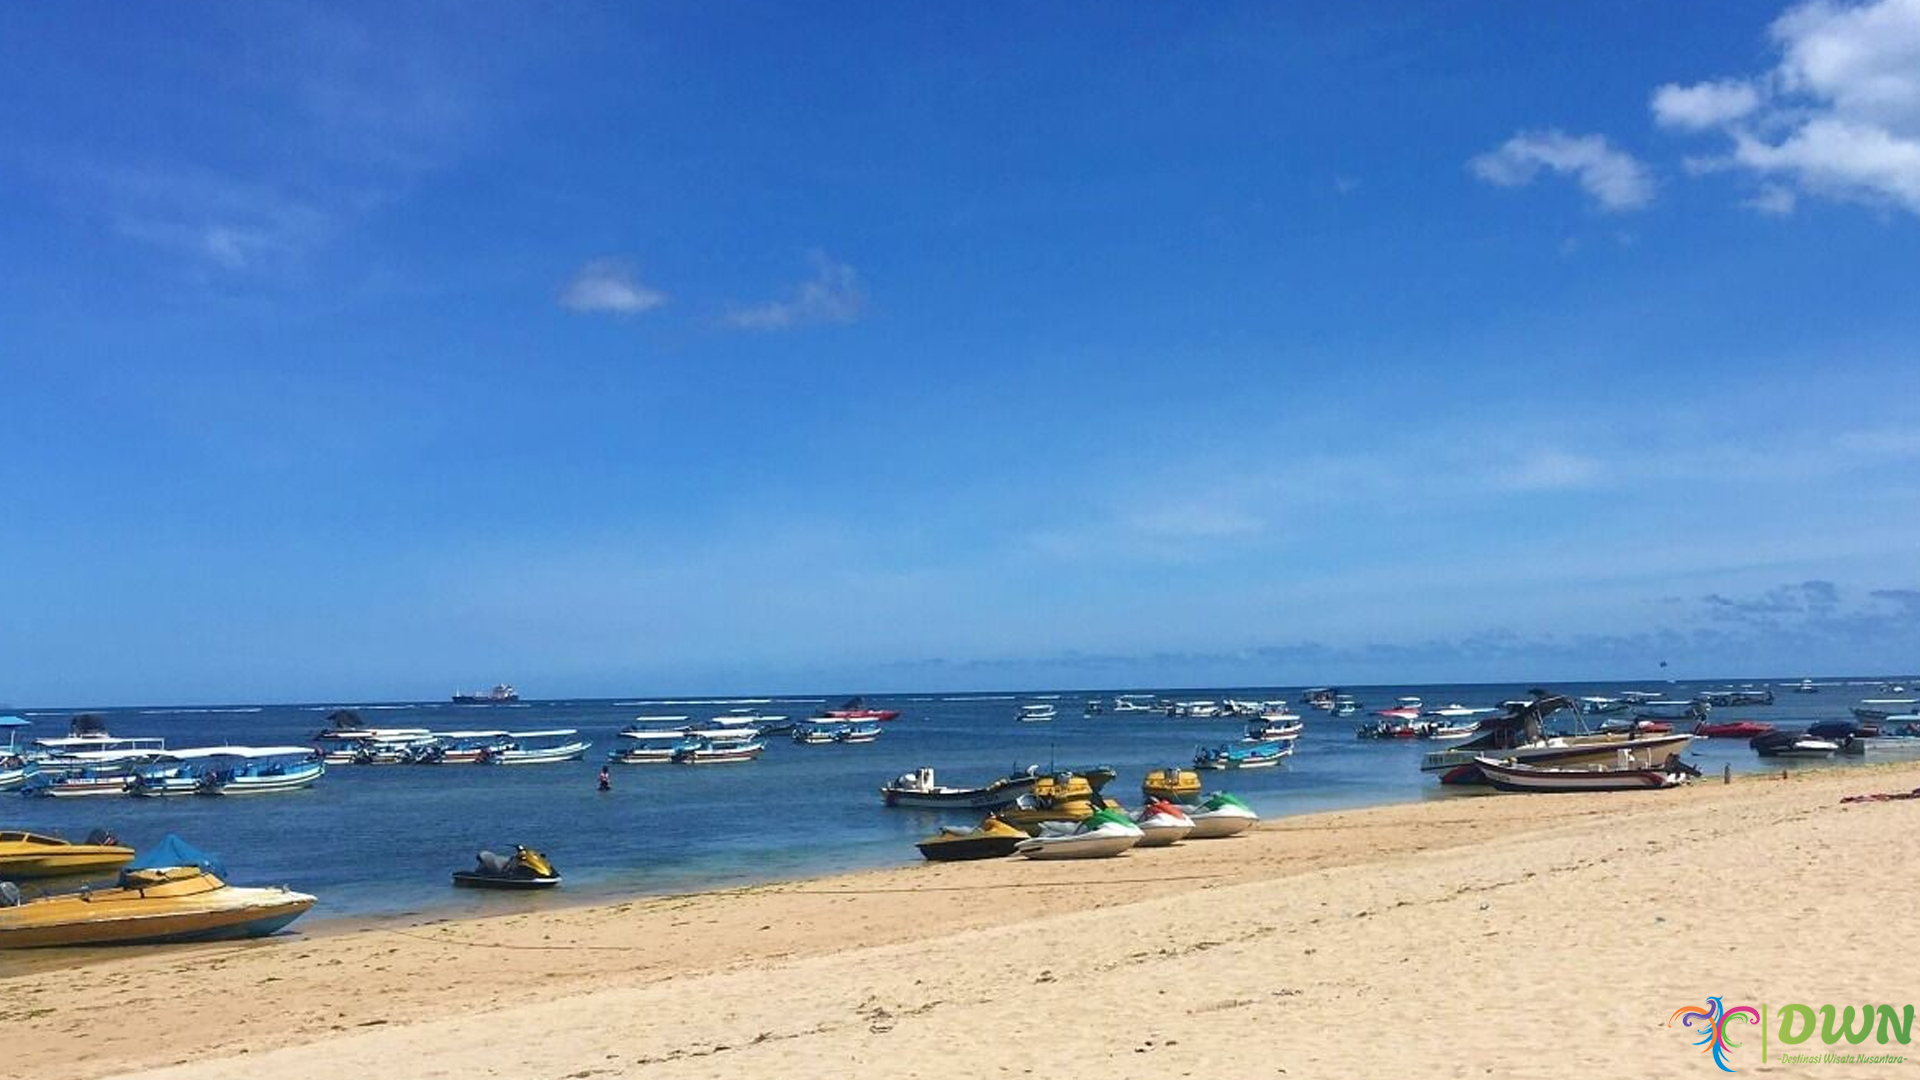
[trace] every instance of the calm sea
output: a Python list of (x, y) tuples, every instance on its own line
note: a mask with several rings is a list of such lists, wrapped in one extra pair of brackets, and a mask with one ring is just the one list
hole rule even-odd
[[(543, 701), (507, 706), (459, 706), (443, 703), (88, 710), (103, 714), (115, 736), (162, 735), (170, 746), (306, 743), (334, 707), (355, 707), (372, 727), (577, 729), (595, 742), (585, 761), (508, 768), (471, 765), (335, 767), (310, 791), (245, 798), (101, 798), (56, 800), (0, 795), (0, 827), (54, 832), (75, 839), (100, 826), (141, 847), (173, 832), (223, 859), (237, 883), (290, 885), (321, 897), (313, 917), (459, 914), (639, 893), (686, 892), (917, 861), (913, 842), (957, 818), (881, 806), (879, 785), (922, 764), (936, 766), (941, 782), (972, 785), (1029, 765), (1069, 767), (1108, 763), (1121, 773), (1107, 792), (1135, 803), (1142, 774), (1154, 766), (1189, 763), (1197, 746), (1236, 739), (1242, 724), (1130, 713), (1083, 716), (1087, 692), (896, 696), (868, 701), (903, 712), (872, 745), (801, 746), (779, 736), (758, 762), (703, 767), (614, 765), (612, 792), (597, 792), (595, 777), (619, 729), (641, 714), (683, 713), (700, 720), (742, 706), (799, 717), (820, 708), (823, 698)], [(1429, 743), (1357, 741), (1356, 721), (1298, 707), (1308, 723), (1294, 757), (1276, 769), (1206, 774), (1208, 787), (1231, 790), (1269, 817), (1424, 799), (1490, 797), (1442, 788), (1416, 768)], [(468, 866), (479, 847), (507, 848), (518, 842), (546, 851), (567, 878), (563, 895), (529, 897), (455, 891), (448, 872)], [(1848, 705), (1876, 693), (1877, 682), (1833, 681), (1813, 695), (1776, 688), (1776, 705), (1714, 710), (1714, 719), (1754, 718), (1788, 726), (1848, 716)], [(1526, 695), (1527, 685), (1348, 687), (1370, 711), (1417, 694), (1431, 707), (1454, 702), (1483, 707)], [(1761, 763), (1742, 740), (1699, 741), (1691, 758), (1707, 772), (1758, 770)], [(1299, 699), (1299, 687), (1162, 691), (1169, 698)], [(1555, 686), (1574, 696), (1639, 688), (1685, 699), (1708, 684)], [(34, 736), (64, 735), (70, 710), (27, 711)], [(1018, 703), (1053, 699), (1060, 716), (1047, 725), (1015, 722)], [(1795, 763), (1788, 768), (1850, 767), (1839, 762)]]

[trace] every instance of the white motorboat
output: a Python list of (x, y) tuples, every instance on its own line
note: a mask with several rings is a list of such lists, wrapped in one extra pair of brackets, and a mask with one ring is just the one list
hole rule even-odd
[(1614, 763), (1618, 750), (1629, 750), (1640, 767), (1649, 767), (1686, 748), (1694, 736), (1690, 733), (1627, 732), (1623, 733), (1551, 734), (1545, 728), (1546, 719), (1559, 710), (1576, 708), (1571, 700), (1553, 695), (1533, 701), (1511, 703), (1508, 714), (1483, 720), (1472, 739), (1422, 755), (1421, 771), (1436, 774), (1444, 784), (1486, 784), (1475, 759), (1484, 755), (1499, 760), (1516, 760), (1535, 766), (1567, 766)]
[(1599, 696), (1587, 696), (1579, 699), (1579, 708), (1583, 713), (1594, 714), (1607, 714), (1624, 711), (1629, 707), (1629, 702), (1619, 698)]
[(413, 761), (420, 752), (434, 745), (434, 733), (424, 728), (343, 728), (324, 731), (314, 737), (324, 763), (334, 765), (401, 764)]
[(827, 745), (835, 742), (840, 732), (840, 725), (801, 724), (795, 727), (790, 736), (793, 742), (805, 745)]
[(1055, 719), (1056, 713), (1056, 707), (1049, 703), (1020, 705), (1016, 720), (1024, 723), (1049, 722)]
[(1015, 847), (1016, 852), (1031, 859), (1042, 860), (1101, 858), (1118, 856), (1135, 846), (1145, 836), (1141, 827), (1115, 810), (1100, 810), (1076, 824), (1070, 832), (1043, 831), (1041, 835), (1019, 842)]
[(877, 724), (855, 724), (840, 727), (835, 734), (835, 741), (842, 744), (862, 744), (876, 741), (882, 733), (882, 728)]
[(1113, 699), (1112, 712), (1154, 712), (1153, 695), (1141, 694), (1118, 695)]
[(1172, 845), (1185, 838), (1195, 827), (1192, 820), (1182, 808), (1166, 800), (1153, 800), (1132, 815), (1133, 822), (1142, 830), (1142, 836), (1137, 843), (1138, 847), (1156, 847)]
[(966, 810), (991, 810), (1013, 805), (1023, 795), (1031, 791), (1045, 775), (1037, 766), (1030, 766), (1027, 770), (999, 778), (982, 787), (964, 788), (938, 784), (933, 767), (922, 767), (914, 772), (904, 774), (880, 789), (885, 806)]
[(1233, 795), (1223, 792), (1215, 792), (1197, 805), (1183, 809), (1193, 823), (1193, 827), (1185, 839), (1198, 840), (1232, 837), (1246, 831), (1259, 821), (1257, 813)]
[(1250, 743), (1275, 742), (1290, 742), (1298, 737), (1304, 730), (1304, 724), (1296, 717), (1286, 720), (1270, 720), (1263, 716), (1249, 724), (1242, 741)]

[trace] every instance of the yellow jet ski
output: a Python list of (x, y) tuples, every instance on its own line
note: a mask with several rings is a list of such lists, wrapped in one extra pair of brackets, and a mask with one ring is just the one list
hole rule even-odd
[(543, 853), (515, 844), (514, 854), (509, 857), (483, 850), (478, 854), (475, 869), (467, 871), (456, 871), (452, 874), (453, 884), (460, 887), (524, 890), (552, 888), (561, 882), (561, 876)]
[(997, 816), (987, 815), (979, 826), (971, 830), (945, 826), (940, 833), (917, 844), (918, 849), (926, 859), (934, 861), (960, 861), (1004, 857), (1012, 854), (1019, 843), (1029, 838), (1027, 833), (1002, 821)]
[(135, 858), (133, 849), (119, 845), (111, 834), (96, 829), (81, 845), (60, 838), (22, 831), (0, 831), (0, 880), (15, 880), (103, 872), (119, 868)]

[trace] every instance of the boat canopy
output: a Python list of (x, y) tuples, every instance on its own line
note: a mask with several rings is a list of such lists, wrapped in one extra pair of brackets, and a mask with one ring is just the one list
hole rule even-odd
[(148, 761), (165, 760), (168, 756), (166, 751), (157, 749), (123, 749), (76, 751), (60, 755), (60, 760), (75, 761), (90, 764), (117, 764), (138, 761)]
[(192, 760), (220, 757), (255, 759), (290, 756), (309, 757), (316, 752), (310, 747), (292, 746), (253, 747), (248, 746), (222, 746), (186, 748), (164, 752), (161, 756), (167, 759)]
[(125, 869), (133, 870), (178, 867), (197, 867), (222, 878), (226, 877), (226, 870), (222, 862), (215, 857), (195, 848), (174, 834), (169, 833), (150, 849), (139, 854)]
[(72, 736), (68, 737), (53, 737), (35, 740), (33, 744), (47, 749), (58, 750), (94, 748), (94, 750), (147, 748), (158, 749), (164, 747), (164, 739), (159, 737), (129, 737)]
[(0, 728), (13, 728), (18, 727), (31, 726), (31, 722), (19, 716), (8, 715), (6, 716), (0, 716)]
[(508, 736), (509, 733), (503, 730), (473, 730), (471, 731), (455, 731), (433, 732), (434, 737), (448, 739), (502, 738)]
[(577, 734), (577, 729), (553, 729), (549, 730), (521, 731), (503, 733), (510, 737), (518, 739), (543, 738), (553, 738), (573, 736)]
[(1543, 725), (1546, 717), (1563, 709), (1577, 709), (1572, 701), (1561, 695), (1548, 695), (1527, 701), (1508, 703), (1505, 715), (1481, 719), (1477, 729), (1484, 734), (1459, 746), (1459, 750), (1507, 749), (1537, 741), (1543, 737)]

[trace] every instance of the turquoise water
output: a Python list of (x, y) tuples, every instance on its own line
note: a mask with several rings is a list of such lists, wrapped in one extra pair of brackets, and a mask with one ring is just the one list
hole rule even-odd
[[(75, 839), (100, 826), (141, 847), (172, 831), (225, 860), (236, 882), (290, 885), (321, 897), (313, 917), (492, 911), (618, 895), (693, 891), (917, 861), (913, 842), (956, 817), (882, 807), (877, 787), (901, 773), (931, 764), (945, 783), (972, 784), (1030, 765), (1113, 765), (1121, 774), (1107, 792), (1132, 803), (1147, 768), (1189, 762), (1197, 746), (1238, 738), (1239, 720), (1175, 720), (1156, 714), (1081, 715), (1085, 692), (1060, 692), (1056, 722), (1016, 723), (1017, 704), (1047, 698), (1045, 691), (1018, 695), (897, 695), (868, 702), (903, 712), (873, 744), (802, 746), (776, 736), (759, 762), (706, 767), (612, 765), (614, 791), (598, 793), (595, 778), (617, 731), (639, 714), (684, 713), (698, 720), (744, 706), (799, 718), (822, 706), (822, 697), (686, 702), (652, 700), (528, 702), (513, 706), (355, 705), (370, 726), (450, 729), (575, 727), (595, 742), (585, 761), (520, 767), (440, 766), (335, 767), (310, 791), (242, 798), (102, 798), (55, 800), (0, 794), (0, 827), (54, 832)], [(1308, 725), (1291, 760), (1274, 769), (1205, 774), (1209, 788), (1231, 789), (1267, 817), (1424, 799), (1488, 797), (1441, 787), (1416, 769), (1421, 752), (1443, 743), (1359, 741), (1353, 734), (1358, 721), (1298, 707)], [(173, 745), (306, 743), (335, 705), (99, 709), (115, 736), (159, 735)], [(498, 896), (450, 889), (447, 874), (471, 863), (474, 850), (519, 842), (546, 851), (568, 879), (562, 893), (548, 896)], [(1776, 705), (1717, 709), (1713, 719), (1758, 719), (1786, 726), (1848, 716), (1848, 705), (1877, 693), (1877, 682), (1828, 683), (1818, 695), (1792, 694), (1776, 686)], [(1432, 707), (1454, 702), (1483, 707), (1527, 694), (1527, 685), (1348, 687), (1371, 710), (1402, 694), (1420, 695)], [(1743, 740), (1698, 740), (1690, 758), (1708, 772), (1762, 768)], [(1162, 691), (1176, 699), (1299, 699), (1299, 687)], [(1681, 698), (1716, 684), (1591, 684), (1552, 688), (1576, 696), (1642, 688)], [(64, 735), (70, 710), (31, 710), (34, 736)], [(1839, 761), (1790, 764), (1789, 768), (1850, 767)]]

